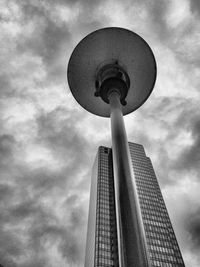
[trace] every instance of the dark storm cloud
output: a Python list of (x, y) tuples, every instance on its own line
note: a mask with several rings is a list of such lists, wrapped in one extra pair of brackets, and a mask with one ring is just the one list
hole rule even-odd
[(200, 247), (200, 207), (198, 207), (193, 210), (193, 213), (189, 212), (189, 216), (187, 217), (185, 221), (186, 225), (186, 229), (189, 233), (191, 240), (191, 244), (193, 248), (194, 249), (199, 251)]
[[(43, 199), (51, 198), (51, 194), (60, 187), (60, 194), (67, 197), (70, 190), (69, 181), (67, 187), (63, 180), (60, 182), (60, 177), (52, 177), (49, 175), (48, 180), (46, 172), (38, 172), (37, 177), (34, 172), (28, 171), (23, 179), (21, 178), (16, 178), (19, 185), (15, 190), (20, 192), (20, 197), (15, 194), (14, 199), (16, 199), (19, 204), (12, 202), (9, 206), (7, 202), (3, 207), (1, 200), (0, 214), (1, 212), (0, 221), (1, 221), (0, 234), (2, 242), (0, 251), (0, 255), (5, 255), (1, 258), (3, 263), (8, 264), (11, 258), (21, 256), (26, 252), (31, 251), (31, 256), (25, 266), (32, 266), (31, 262), (37, 262), (40, 257), (41, 264), (36, 266), (48, 266), (48, 262), (45, 257), (46, 251), (46, 244), (48, 247), (48, 241), (52, 244), (56, 243), (63, 258), (72, 264), (77, 263), (77, 266), (82, 258), (82, 244), (78, 241), (78, 237), (82, 234), (85, 221), (85, 215), (79, 201), (77, 201), (79, 193), (75, 193), (73, 201), (68, 202), (64, 202), (63, 210), (62, 212), (66, 213), (68, 218), (65, 222), (60, 222), (54, 213), (55, 211), (53, 207), (51, 208), (42, 203)], [(14, 230), (22, 227), (26, 224), (26, 231), (23, 230), (23, 235), (29, 237), (25, 244), (21, 240), (22, 236), (15, 235), (15, 231), (21, 231), (19, 230)], [(14, 191), (10, 192), (8, 187), (2, 186), (0, 189), (6, 198), (10, 195), (5, 195), (6, 191), (13, 195)], [(11, 230), (7, 231), (3, 230), (8, 224)], [(26, 192), (27, 188), (31, 193), (32, 197)], [(68, 180), (75, 178), (73, 177), (68, 177)], [(53, 178), (54, 184), (51, 184)], [(66, 175), (63, 172), (63, 177)], [(23, 264), (18, 266), (24, 266)]]
[(148, 8), (149, 18), (152, 23), (152, 28), (153, 26), (154, 30), (158, 36), (159, 39), (163, 41), (167, 41), (170, 35), (170, 32), (166, 24), (165, 16), (168, 5), (167, 1), (151, 1), (150, 3), (149, 1), (147, 8)]
[(83, 236), (83, 233), (87, 234), (86, 233), (85, 231), (83, 232), (83, 225), (86, 224), (87, 218), (85, 218), (85, 213), (84, 213), (82, 208), (80, 207), (75, 207), (72, 211), (70, 221), (70, 223), (64, 237), (63, 238), (60, 247), (63, 257), (65, 257), (68, 259), (70, 259), (71, 263), (75, 263), (78, 264), (78, 262), (82, 262), (81, 261), (84, 256), (84, 248), (82, 245), (82, 240), (85, 240), (85, 236)]
[[(37, 252), (37, 253), (46, 248), (42, 245), (44, 245), (42, 241), (45, 243), (45, 238), (49, 238), (56, 241), (56, 239), (60, 240), (64, 239), (64, 235), (66, 238), (65, 228), (59, 225), (59, 221), (57, 219), (45, 205), (43, 207), (39, 205), (36, 209), (30, 210), (29, 210), (27, 215), (31, 215), (32, 213), (32, 223), (29, 230), (30, 241), (29, 245), (31, 246), (32, 251)], [(75, 241), (69, 236), (70, 241), (73, 243)], [(15, 214), (18, 216), (18, 213)], [(24, 206), (23, 209), (24, 211)]]
[[(1, 224), (0, 231), (0, 235), (3, 239), (0, 247), (1, 262), (6, 266), (34, 266), (34, 262), (39, 266), (48, 266), (48, 261), (46, 258), (46, 246), (48, 246), (48, 242), (52, 243), (56, 240), (58, 250), (63, 260), (71, 264), (75, 264), (79, 265), (83, 257), (83, 245), (82, 241), (79, 237), (85, 232), (86, 218), (84, 209), (80, 201), (81, 191), (88, 190), (89, 180), (88, 170), (85, 165), (89, 166), (88, 161), (91, 156), (91, 145), (81, 134), (84, 129), (77, 130), (76, 123), (80, 115), (74, 111), (72, 115), (69, 110), (62, 108), (58, 108), (51, 112), (47, 113), (43, 113), (37, 118), (38, 130), (38, 135), (36, 141), (39, 144), (47, 146), (56, 158), (66, 162), (66, 164), (58, 169), (53, 171), (43, 167), (33, 168), (22, 161), (16, 161), (15, 154), (15, 150), (16, 146), (20, 146), (16, 141), (14, 137), (10, 135), (2, 135), (0, 139), (1, 167), (6, 167), (8, 174), (13, 168), (18, 170), (10, 180), (8, 186), (3, 179), (0, 185), (0, 197), (1, 201), (0, 210), (0, 220)], [(62, 213), (68, 215), (64, 225), (60, 221), (55, 214), (55, 210), (48, 207), (42, 204), (44, 199), (51, 199), (55, 194), (56, 190), (60, 192), (59, 195), (63, 197)], [(11, 229), (20, 228), (26, 225), (26, 231), (22, 234), (27, 237), (26, 246), (21, 240), (22, 236), (15, 236), (15, 230), (4, 231), (8, 224)], [(12, 260), (23, 255), (31, 251), (31, 255), (25, 262), (18, 265)], [(80, 176), (82, 171), (84, 176)], [(70, 159), (70, 164), (67, 163)]]
[[(78, 240), (78, 236), (80, 236), (82, 231), (82, 223), (85, 222), (83, 219), (84, 214), (81, 207), (75, 207), (72, 205), (66, 207), (65, 212), (70, 214), (69, 219), (65, 223), (67, 224), (60, 224), (56, 217), (53, 216), (53, 212), (49, 214), (44, 206), (39, 213), (38, 207), (35, 211), (33, 215), (33, 222), (30, 228), (29, 234), (30, 238), (30, 242), (31, 250), (37, 253), (41, 251), (41, 250), (45, 250), (43, 242), (46, 240), (50, 242), (58, 242), (58, 249), (63, 257), (67, 259), (71, 264), (77, 263), (81, 260), (82, 256), (82, 248)], [(76, 219), (73, 219), (75, 215)]]
[[(63, 157), (67, 159), (71, 159), (70, 168), (75, 171), (74, 164), (79, 161), (79, 168), (82, 168), (85, 162), (88, 158), (89, 152), (92, 146), (90, 142), (86, 139), (84, 137), (81, 133), (85, 130), (83, 126), (81, 130), (76, 128), (77, 122), (81, 122), (80, 116), (79, 112), (70, 112), (65, 109), (60, 107), (47, 114), (43, 114), (37, 119), (39, 128), (38, 137), (39, 142), (43, 142), (50, 146), (51, 148), (58, 157)], [(84, 157), (81, 156), (84, 155)]]
[(7, 95), (12, 95), (13, 91), (14, 91), (11, 85), (10, 78), (9, 76), (5, 75), (5, 73), (1, 73), (3, 74), (0, 74), (0, 82), (1, 86), (0, 88), (1, 96), (5, 95), (9, 96)]
[[(53, 10), (55, 3), (39, 2), (35, 2), (37, 3), (32, 5), (25, 1), (22, 5), (23, 15), (24, 13), (24, 19), (23, 23), (30, 23), (32, 20), (34, 23), (34, 30), (32, 34), (27, 37), (26, 35), (20, 39), (18, 45), (18, 49), (19, 53), (30, 52), (37, 56), (41, 57), (48, 71), (48, 75), (51, 80), (54, 75), (54, 79), (58, 80), (58, 77), (63, 76), (65, 71), (60, 64), (57, 63), (59, 58), (60, 50), (62, 50), (61, 44), (65, 43), (69, 45), (71, 39), (71, 35), (67, 25), (60, 24), (56, 22), (56, 20), (51, 19), (48, 13)], [(49, 9), (45, 11), (45, 6), (49, 7)]]
[(190, 0), (190, 3), (191, 9), (194, 13), (198, 13), (199, 16), (200, 14), (200, 2), (197, 0)]
[[(72, 263), (77, 263), (83, 258), (83, 244), (79, 237), (85, 229), (82, 228), (86, 223), (87, 218), (79, 201), (80, 196), (79, 191), (88, 190), (89, 184), (89, 170), (85, 166), (89, 163), (93, 153), (91, 142), (84, 138), (83, 134), (84, 128), (76, 129), (77, 121), (80, 120), (80, 114), (75, 112), (71, 113), (63, 108), (59, 108), (49, 113), (43, 114), (37, 119), (39, 128), (38, 137), (38, 142), (45, 144), (50, 148), (57, 157), (67, 162), (70, 158), (70, 164), (68, 164), (57, 173), (55, 173), (49, 178), (45, 172), (38, 172), (37, 177), (34, 177), (33, 181), (34, 189), (39, 195), (37, 193), (37, 198), (46, 194), (49, 194), (58, 187), (62, 188), (66, 188), (65, 212), (70, 214), (70, 219), (66, 223), (67, 227), (64, 231), (64, 226), (62, 229), (62, 238), (59, 247), (63, 256), (67, 258)], [(80, 175), (84, 171), (85, 173), (81, 180)], [(84, 178), (86, 174), (87, 179)], [(74, 194), (72, 193), (75, 188)]]
[[(25, 1), (20, 2), (23, 13), (23, 24), (29, 23), (33, 20), (35, 28), (32, 34), (28, 37), (25, 35), (19, 39), (18, 48), (19, 52), (30, 51), (34, 54), (42, 58), (48, 71), (49, 78), (58, 80), (58, 77), (66, 75), (66, 67), (64, 68), (62, 64), (63, 56), (66, 52), (66, 46), (68, 47), (73, 46), (72, 41), (72, 37), (73, 31), (77, 31), (71, 23), (70, 21), (66, 22), (59, 18), (59, 10), (55, 16), (57, 6), (61, 4), (60, 9), (67, 7), (71, 8), (77, 5), (78, 15), (76, 19), (80, 26), (78, 30), (80, 32), (88, 32), (101, 27), (101, 23), (95, 19), (94, 13), (102, 1), (87, 1), (42, 1), (36, 1), (32, 3)], [(71, 16), (70, 13), (65, 16)]]
[(13, 234), (5, 233), (7, 234), (3, 233), (2, 232), (0, 229), (1, 239), (2, 240), (0, 243), (1, 247), (2, 247), (0, 251), (0, 260), (3, 267), (17, 267), (16, 263), (12, 260), (12, 257), (15, 256), (19, 256), (22, 251), (20, 251), (19, 244), (18, 240), (15, 239)]
[[(73, 47), (80, 41), (81, 37), (90, 32), (91, 31), (101, 27), (101, 22), (96, 18), (95, 13), (102, 1), (52, 1), (8, 1), (8, 8), (11, 9), (14, 2), (19, 8), (19, 10), (14, 10), (12, 16), (8, 18), (2, 18), (2, 23), (6, 25), (13, 24), (13, 28), (19, 30), (19, 32), (17, 36), (13, 38), (5, 32), (4, 40), (1, 45), (5, 46), (3, 53), (5, 59), (1, 64), (6, 66), (2, 71), (0, 78), (1, 86), (0, 90), (8, 97), (16, 95), (16, 88), (12, 81), (15, 77), (15, 75), (19, 75), (18, 71), (22, 70), (22, 65), (18, 69), (13, 71), (13, 59), (20, 63), (24, 56), (41, 59), (45, 72), (46, 70), (47, 79), (38, 82), (33, 76), (34, 86), (39, 87), (54, 83), (66, 81), (67, 58)], [(70, 19), (74, 11), (70, 9), (78, 5), (74, 8), (77, 9), (77, 16), (74, 21)], [(60, 13), (66, 6), (69, 10), (64, 18), (61, 17)], [(24, 79), (31, 79), (33, 68), (29, 73), (27, 68), (27, 73), (31, 77), (22, 77), (22, 81)], [(74, 40), (73, 37), (75, 33), (81, 34), (80, 38)], [(8, 46), (4, 45), (6, 41), (10, 44)], [(26, 90), (27, 86), (23, 85), (24, 89)], [(79, 26), (77, 29), (77, 23)]]
[[(41, 254), (41, 261), (40, 265), (47, 266), (48, 264), (45, 258), (45, 243), (57, 240), (58, 244), (58, 248), (63, 258), (70, 264), (79, 264), (83, 256), (83, 245), (78, 237), (86, 230), (82, 228), (86, 222), (86, 217), (81, 203), (79, 203), (80, 191), (83, 191), (82, 182), (79, 172), (84, 170), (91, 149), (89, 143), (81, 136), (81, 132), (76, 132), (76, 127), (73, 127), (75, 122), (78, 118), (78, 114), (74, 113), (73, 121), (65, 109), (60, 108), (49, 113), (41, 115), (37, 120), (39, 129), (37, 142), (47, 145), (57, 157), (67, 161), (71, 159), (70, 164), (65, 166), (57, 171), (48, 171), (48, 169), (41, 168), (31, 169), (27, 166), (23, 166), (20, 176), (14, 178), (18, 184), (15, 188), (16, 192), (10, 191), (9, 187), (4, 186), (0, 187), (5, 197), (7, 197), (6, 192), (11, 194), (15, 199), (18, 190), (21, 194), (17, 198), (18, 205), (13, 204), (5, 209), (2, 215), (5, 220), (1, 222), (5, 227), (8, 223), (12, 225), (23, 225), (28, 218), (27, 231), (27, 235), (29, 240), (25, 248), (18, 240), (12, 241), (13, 245), (13, 249), (16, 245), (18, 254), (21, 255), (23, 251), (30, 250), (36, 258)], [(43, 199), (51, 198), (56, 190), (59, 190), (61, 195), (65, 196), (66, 200), (63, 206), (63, 212), (69, 215), (65, 225), (61, 224), (57, 217), (54, 215), (54, 211), (42, 204)], [(3, 137), (2, 140), (6, 153), (10, 153), (10, 144), (14, 139), (11, 137)], [(12, 255), (12, 251), (8, 250), (7, 254), (9, 259)], [(34, 261), (31, 257), (28, 261)], [(10, 233), (11, 238), (13, 233)], [(81, 182), (81, 189), (79, 185)], [(86, 185), (83, 185), (88, 189)], [(31, 192), (30, 196), (28, 192)]]
[(4, 134), (0, 136), (0, 164), (5, 164), (9, 163), (12, 159), (13, 151), (13, 149), (16, 144), (16, 142), (13, 136), (11, 135)]
[(0, 199), (1, 205), (6, 206), (7, 204), (10, 200), (13, 194), (14, 190), (13, 186), (12, 186), (5, 184), (1, 183), (3, 184), (0, 184)]

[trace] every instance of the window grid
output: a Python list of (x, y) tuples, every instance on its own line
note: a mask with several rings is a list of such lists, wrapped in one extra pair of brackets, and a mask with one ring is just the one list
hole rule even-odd
[[(185, 267), (179, 248), (171, 223), (160, 189), (157, 179), (150, 160), (145, 154), (143, 146), (137, 144), (129, 143), (137, 190), (147, 243), (148, 252), (151, 262), (151, 267)], [(100, 146), (99, 155), (98, 173), (97, 196), (96, 219), (96, 232), (95, 255), (95, 263), (94, 267), (118, 267), (118, 257), (117, 238), (116, 221), (115, 208), (114, 191), (112, 167), (111, 149)]]
[(129, 143), (132, 161), (136, 182), (143, 222), (146, 235), (148, 249), (151, 262), (153, 267), (161, 266), (162, 267), (184, 267), (184, 264), (182, 258), (175, 235), (172, 227), (166, 207), (161, 193), (159, 185), (156, 177), (150, 160), (145, 154), (144, 150), (136, 144)]
[(112, 167), (111, 149), (106, 149), (101, 146), (99, 156), (98, 176), (97, 195), (97, 199), (96, 222), (96, 232), (95, 263), (95, 267), (118, 267), (118, 262), (117, 239), (116, 221), (115, 212), (114, 189)]

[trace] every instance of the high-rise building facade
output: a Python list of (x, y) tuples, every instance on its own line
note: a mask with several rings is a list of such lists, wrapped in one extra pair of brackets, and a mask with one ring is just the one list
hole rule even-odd
[[(185, 267), (181, 254), (160, 189), (153, 167), (150, 160), (146, 155), (143, 146), (135, 143), (129, 143), (129, 145), (136, 183), (137, 192), (144, 230), (151, 267)], [(88, 226), (86, 250), (85, 263), (85, 267), (118, 267), (118, 253), (117, 230), (114, 187), (114, 183), (112, 161), (112, 149), (105, 147), (100, 147), (96, 157), (92, 172)], [(129, 207), (123, 206), (124, 211)], [(131, 228), (129, 233), (131, 236)]]

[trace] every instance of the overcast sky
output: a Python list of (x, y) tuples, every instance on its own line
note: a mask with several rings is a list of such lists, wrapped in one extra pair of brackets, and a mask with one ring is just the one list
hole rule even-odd
[(83, 267), (88, 207), (91, 167), (99, 145), (111, 146), (109, 120), (92, 115), (79, 106), (73, 98), (69, 90), (66, 76), (68, 60), (75, 46), (85, 35), (99, 28), (113, 26), (123, 27), (136, 32), (148, 42), (154, 52), (157, 63), (158, 73), (155, 88), (149, 99), (138, 111), (124, 117), (129, 141), (143, 144), (147, 154), (152, 160), (166, 203), (185, 262), (187, 267), (200, 267), (200, 175), (200, 85), (200, 0), (134, 0), (114, 0), (65, 0), (22, 0), (18, 1), (0, 0), (0, 92), (1, 96), (0, 111), (0, 174), (0, 263), (5, 267)]

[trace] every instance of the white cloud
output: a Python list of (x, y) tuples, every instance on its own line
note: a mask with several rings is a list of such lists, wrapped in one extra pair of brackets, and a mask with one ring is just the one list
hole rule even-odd
[(187, 0), (179, 0), (173, 1), (175, 0), (169, 0), (168, 10), (167, 11), (165, 15), (165, 18), (169, 27), (174, 28), (178, 27), (179, 25), (180, 27), (184, 24), (183, 23), (187, 22), (187, 24), (192, 17), (192, 14), (190, 8), (190, 2)]
[(37, 111), (37, 110), (34, 104), (28, 101), (24, 100), (20, 98), (9, 98), (6, 103), (4, 101), (2, 104), (2, 117), (5, 121), (8, 126), (14, 128), (18, 123), (25, 122), (32, 119), (36, 115)]
[(173, 50), (168, 48), (163, 45), (159, 45), (161, 46), (154, 48), (157, 64), (158, 71), (156, 85), (154, 91), (156, 97), (159, 96), (175, 97), (194, 98), (199, 97), (199, 93), (195, 85), (195, 81), (193, 81), (189, 75), (186, 75), (187, 71), (186, 63), (180, 62), (176, 54)]
[(19, 6), (16, 2), (12, 1), (1, 0), (0, 7), (0, 14), (4, 20), (20, 21), (23, 15)]
[(199, 257), (188, 251), (185, 251), (184, 256), (185, 265), (191, 267), (189, 266), (195, 267), (199, 267)]
[(179, 158), (184, 150), (185, 149), (192, 145), (194, 142), (191, 132), (186, 130), (187, 131), (183, 131), (183, 130), (179, 132), (177, 130), (177, 133), (175, 137), (170, 139), (166, 141), (165, 147), (168, 153), (170, 160), (175, 160)]
[[(139, 3), (131, 1), (124, 1), (126, 2), (110, 0), (109, 1), (105, 1), (101, 6), (99, 6), (97, 14), (99, 16), (103, 15), (109, 18), (109, 26), (120, 27), (124, 28), (133, 29), (138, 33), (145, 32), (143, 31), (148, 32), (148, 24), (146, 24), (146, 22), (148, 18), (148, 13), (145, 7), (145, 3)], [(146, 25), (146, 29), (145, 30), (144, 25)]]
[(77, 20), (79, 15), (80, 15), (80, 11), (81, 7), (79, 3), (78, 3), (71, 6), (61, 5), (56, 5), (55, 8), (55, 13), (56, 19), (59, 19), (62, 23), (67, 25), (71, 24), (75, 24)]
[(22, 161), (26, 163), (30, 168), (45, 168), (48, 170), (53, 171), (57, 171), (61, 170), (63, 166), (67, 166), (71, 161), (70, 159), (66, 162), (61, 161), (61, 159), (52, 153), (52, 151), (48, 148), (42, 145), (38, 145), (38, 144), (33, 143), (25, 146), (25, 149), (24, 154), (21, 150), (22, 156)]

